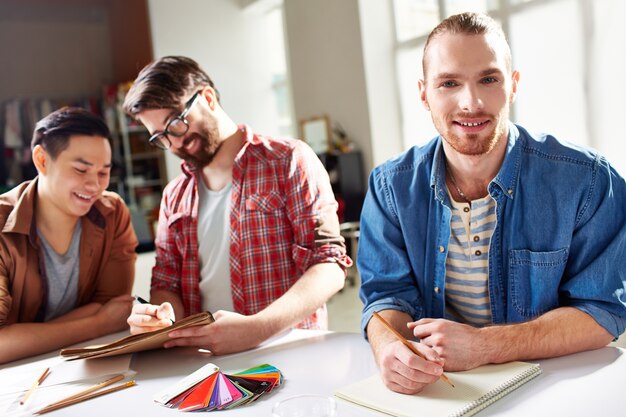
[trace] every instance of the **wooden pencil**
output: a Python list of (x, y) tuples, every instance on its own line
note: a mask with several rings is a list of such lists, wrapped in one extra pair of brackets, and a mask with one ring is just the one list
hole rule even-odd
[[(388, 322), (381, 316), (376, 311), (372, 314), (389, 330), (407, 347), (415, 354), (421, 358), (427, 360), (412, 344)], [(455, 385), (447, 378), (445, 374), (442, 373), (439, 378), (453, 387)]]
[(39, 378), (33, 383), (29, 390), (25, 393), (24, 397), (20, 400), (20, 405), (25, 405), (28, 400), (40, 385), (50, 373), (50, 369), (48, 366), (43, 372)]
[(112, 387), (108, 389), (73, 398), (74, 399), (65, 399), (49, 405), (34, 413), (36, 414), (42, 414), (57, 410), (74, 404), (78, 403), (103, 395), (118, 391), (136, 385), (136, 381), (132, 380), (117, 386)]

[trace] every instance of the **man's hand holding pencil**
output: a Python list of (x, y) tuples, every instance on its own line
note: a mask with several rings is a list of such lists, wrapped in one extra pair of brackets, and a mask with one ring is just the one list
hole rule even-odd
[(154, 305), (140, 297), (135, 297), (139, 303), (134, 305), (130, 316), (128, 317), (127, 322), (130, 327), (131, 334), (138, 334), (157, 330), (172, 325), (175, 321), (175, 316), (174, 309), (169, 302), (165, 302), (159, 305)]
[(368, 325), (368, 334), (375, 328), (375, 333), (381, 335), (374, 340), (370, 337), (370, 342), (374, 351), (381, 373), (382, 380), (388, 388), (399, 393), (412, 394), (420, 392), (427, 386), (436, 382), (440, 379), (454, 387), (443, 373), (445, 362), (434, 349), (424, 344), (408, 341), (396, 328), (404, 330), (408, 336), (406, 325), (407, 319), (410, 320), (410, 316), (395, 310), (388, 310), (383, 313), (387, 316), (388, 320), (375, 311)]

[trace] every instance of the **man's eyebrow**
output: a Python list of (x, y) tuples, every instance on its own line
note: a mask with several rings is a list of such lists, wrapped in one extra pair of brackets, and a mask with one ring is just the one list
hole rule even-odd
[(496, 74), (502, 74), (502, 72), (500, 69), (496, 68), (489, 68), (480, 72), (479, 76), (484, 76)]
[[(75, 162), (81, 163), (81, 164), (89, 166), (94, 166), (94, 164), (79, 157), (75, 159)], [(110, 168), (112, 167), (112, 163), (108, 163), (103, 166), (105, 168)]]
[(435, 79), (451, 79), (458, 78), (460, 75), (456, 73), (443, 72), (445, 73), (440, 73), (435, 76)]
[(172, 117), (173, 116), (177, 113), (176, 110), (172, 110), (169, 114), (166, 115), (163, 121), (163, 124), (167, 124)]
[[(462, 77), (463, 76), (459, 73), (443, 72), (443, 73), (436, 74), (435, 79), (454, 79)], [(488, 68), (484, 70), (482, 70), (479, 74), (479, 76), (482, 77), (489, 75), (498, 74), (502, 74), (501, 70), (497, 68)]]
[(75, 161), (76, 162), (89, 166), (93, 166), (94, 164), (79, 157), (80, 158), (76, 158)]

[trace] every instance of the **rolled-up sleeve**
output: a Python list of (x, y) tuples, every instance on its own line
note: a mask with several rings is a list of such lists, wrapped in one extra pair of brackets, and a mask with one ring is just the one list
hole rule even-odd
[(596, 177), (588, 196), (588, 202), (579, 215), (580, 219), (574, 232), (570, 250), (571, 254), (560, 291), (565, 297), (567, 304), (589, 314), (600, 325), (616, 338), (625, 331), (626, 321), (626, 183), (604, 160), (600, 158)]
[(373, 312), (388, 309), (398, 310), (407, 313), (415, 320), (421, 318), (423, 310), (420, 293), (416, 283), (398, 218), (392, 203), (392, 191), (387, 186), (383, 166), (375, 169), (370, 176), (369, 186), (361, 216), (361, 227), (357, 263), (361, 279), (360, 297), (364, 304), (361, 327), (363, 333), (366, 338), (366, 328)]
[(160, 208), (155, 243), (155, 265), (152, 270), (151, 291), (159, 290), (163, 290), (182, 295), (181, 292), (181, 281), (183, 262), (183, 256), (176, 244), (176, 226), (180, 227), (183, 215), (179, 213), (170, 214), (170, 200), (171, 198), (169, 190), (173, 187), (169, 184), (163, 194)]
[(328, 174), (317, 156), (306, 144), (302, 143), (294, 147), (285, 188), (286, 194), (286, 209), (294, 231), (294, 242), (292, 246), (292, 256), (299, 269), (304, 272), (313, 265), (320, 263), (337, 263), (344, 269), (352, 265), (352, 261), (346, 254), (345, 242), (340, 232), (337, 210), (338, 206), (333, 193)]

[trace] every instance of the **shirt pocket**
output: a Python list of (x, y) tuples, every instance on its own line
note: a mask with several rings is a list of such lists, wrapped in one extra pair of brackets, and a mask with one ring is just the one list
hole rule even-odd
[(533, 318), (559, 306), (559, 287), (568, 257), (568, 248), (563, 248), (555, 251), (545, 252), (536, 252), (528, 250), (511, 250), (509, 258), (509, 272), (512, 303), (519, 314), (526, 318)]
[(253, 194), (247, 197), (245, 202), (245, 206), (247, 210), (255, 211), (259, 211), (267, 213), (270, 213), (280, 209), (285, 206), (285, 201), (283, 197), (276, 191), (271, 191), (261, 194)]

